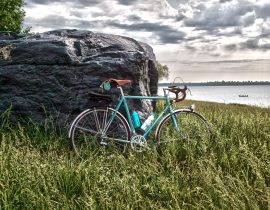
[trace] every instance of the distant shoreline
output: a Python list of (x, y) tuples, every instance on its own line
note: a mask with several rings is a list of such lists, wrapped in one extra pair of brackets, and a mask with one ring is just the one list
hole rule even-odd
[(214, 82), (199, 82), (193, 83), (195, 82), (185, 83), (158, 83), (159, 86), (167, 86), (174, 85), (179, 86), (183, 85), (192, 86), (239, 86), (256, 85), (270, 85), (270, 81), (245, 81), (241, 82), (231, 81), (222, 81), (220, 82), (216, 81)]

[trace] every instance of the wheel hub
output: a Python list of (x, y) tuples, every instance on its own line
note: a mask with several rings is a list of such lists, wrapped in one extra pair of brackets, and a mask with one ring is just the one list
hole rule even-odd
[(99, 132), (100, 133), (97, 133), (95, 137), (97, 144), (101, 145), (105, 145), (106, 147), (107, 143), (107, 142), (103, 133)]

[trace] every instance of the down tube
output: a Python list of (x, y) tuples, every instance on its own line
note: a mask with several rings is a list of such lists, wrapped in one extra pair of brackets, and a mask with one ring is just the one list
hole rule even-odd
[(158, 117), (154, 122), (146, 131), (143, 135), (145, 138), (157, 123), (163, 116), (168, 110), (170, 107), (169, 106), (165, 106), (167, 107), (162, 111)]

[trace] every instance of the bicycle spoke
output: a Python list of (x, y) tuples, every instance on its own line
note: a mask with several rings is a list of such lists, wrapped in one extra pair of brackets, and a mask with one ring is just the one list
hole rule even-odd
[(101, 130), (100, 127), (100, 126), (97, 114), (96, 109), (94, 109), (94, 117), (96, 125), (96, 126), (99, 132)]
[(105, 112), (104, 110), (103, 120), (102, 129), (103, 133), (105, 130), (106, 125), (107, 121), (107, 119), (108, 107)]
[(106, 126), (105, 130), (104, 128), (104, 132), (105, 134), (108, 130), (115, 117), (117, 113), (118, 112), (114, 111), (113, 112), (110, 117), (110, 119), (107, 125)]
[(83, 149), (90, 148), (90, 145), (94, 143), (100, 145), (106, 146), (111, 145), (115, 145), (119, 146), (124, 150), (126, 146), (129, 142), (130, 136), (130, 130), (123, 116), (122, 116), (114, 110), (110, 108), (105, 109), (101, 108), (97, 108), (90, 110), (82, 115), (79, 119), (76, 119), (76, 123), (74, 123), (74, 128), (72, 129), (71, 140), (75, 151), (79, 154)]

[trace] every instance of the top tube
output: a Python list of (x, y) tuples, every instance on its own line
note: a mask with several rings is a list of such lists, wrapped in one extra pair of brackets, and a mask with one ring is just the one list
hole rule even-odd
[(168, 98), (168, 93), (166, 93), (167, 88), (166, 90), (166, 88), (162, 89), (164, 90), (164, 96), (137, 96), (139, 95), (135, 96), (125, 95), (123, 91), (122, 87), (118, 86), (120, 87), (116, 87), (120, 90), (121, 96), (125, 98), (126, 99), (145, 99), (160, 100), (167, 100)]
[(167, 96), (124, 96), (126, 95), (122, 96), (126, 99), (151, 99), (162, 100), (166, 100), (167, 98)]

